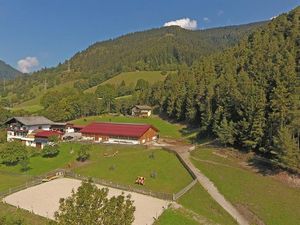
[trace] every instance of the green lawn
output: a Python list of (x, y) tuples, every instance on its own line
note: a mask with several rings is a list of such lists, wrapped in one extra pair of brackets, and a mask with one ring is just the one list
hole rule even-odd
[[(78, 144), (70, 143), (64, 143), (60, 144), (60, 152), (56, 157), (50, 158), (44, 158), (40, 156), (32, 157), (30, 159), (30, 168), (29, 170), (25, 172), (21, 172), (21, 169), (19, 165), (15, 166), (10, 166), (0, 165), (0, 172), (2, 171), (4, 172), (19, 173), (19, 174), (32, 176), (41, 175), (59, 168), (67, 167), (68, 163), (75, 161), (76, 155), (75, 149), (79, 148)], [(72, 154), (71, 152), (72, 148), (74, 152)]]
[[(165, 80), (166, 76), (161, 75), (161, 72), (159, 71), (138, 71), (136, 72), (124, 72), (100, 84), (100, 85), (109, 84), (118, 85), (124, 80), (126, 85), (128, 85), (132, 84), (135, 86), (137, 81), (140, 79), (143, 79), (147, 81), (152, 84), (153, 83), (154, 83), (157, 81), (161, 81)], [(98, 86), (95, 86), (84, 91), (87, 93), (93, 93), (96, 91), (97, 87)]]
[[(75, 169), (75, 172), (87, 176), (99, 178), (122, 184), (131, 185), (137, 188), (141, 188), (158, 192), (171, 193), (177, 192), (191, 182), (192, 178), (173, 153), (158, 149), (149, 150), (141, 146), (114, 146), (94, 145), (94, 148), (91, 154), (91, 161), (83, 166)], [(145, 186), (134, 185), (137, 176), (144, 176), (146, 179)], [(104, 152), (111, 154), (118, 151), (117, 157), (104, 157)], [(156, 173), (156, 178), (151, 178), (152, 172)], [(150, 154), (154, 154), (154, 159), (151, 158)]]
[(132, 117), (120, 116), (103, 115), (99, 116), (94, 116), (82, 118), (70, 122), (79, 125), (84, 125), (88, 124), (92, 122), (110, 122), (131, 123), (145, 123), (150, 124), (154, 126), (159, 129), (160, 136), (163, 137), (175, 138), (179, 138), (182, 136), (180, 132), (180, 130), (185, 126), (170, 123), (156, 116), (145, 118)]
[[(152, 190), (159, 192), (171, 193), (176, 192), (192, 181), (191, 177), (174, 154), (168, 152), (160, 149), (155, 149), (151, 150), (147, 149), (143, 146), (111, 145), (99, 145), (95, 144), (92, 148), (90, 161), (82, 165), (78, 168), (74, 168), (75, 172), (87, 176), (105, 179), (121, 184), (130, 185), (134, 187), (142, 188)], [(5, 183), (0, 182), (0, 190), (4, 191), (11, 187), (17, 186), (24, 183), (33, 176), (41, 175), (59, 168), (66, 168), (70, 163), (75, 162), (76, 154), (76, 150), (80, 148), (81, 144), (75, 143), (62, 143), (60, 149), (59, 155), (53, 158), (45, 158), (38, 156), (30, 158), (30, 169), (25, 172), (21, 172), (20, 166), (10, 166), (0, 165), (0, 177), (4, 176)], [(147, 178), (145, 186), (136, 186), (134, 182), (137, 176), (143, 176)], [(118, 155), (114, 157), (104, 157), (104, 153), (112, 154), (118, 150)], [(156, 173), (156, 178), (150, 178), (152, 172)], [(154, 160), (149, 157), (153, 152)]]
[(203, 217), (215, 223), (217, 223), (225, 225), (230, 225), (237, 224), (231, 216), (213, 200), (200, 184), (197, 184), (188, 192), (179, 199), (178, 202), (186, 208), (189, 209)]
[(1, 172), (0, 170), (0, 192), (6, 191), (10, 188), (16, 187), (22, 185), (32, 177), (30, 176), (28, 176), (19, 174), (15, 174), (11, 173), (12, 174)]
[[(212, 153), (216, 149), (206, 149), (202, 148), (192, 153), (193, 156), (199, 159), (208, 161), (209, 162), (199, 161), (193, 159), (193, 163), (207, 176), (214, 182), (222, 194), (235, 205), (241, 205), (253, 213), (267, 225), (292, 225), (299, 224), (300, 218), (300, 189), (290, 187), (283, 183), (278, 181), (271, 177), (265, 176), (246, 168), (240, 166), (241, 161), (232, 157), (224, 158)], [(213, 164), (209, 161), (216, 162)]]
[(199, 223), (192, 219), (190, 215), (188, 215), (184, 212), (185, 211), (172, 209), (171, 208), (166, 210), (163, 213), (153, 225), (198, 225)]
[[(25, 210), (19, 209), (17, 208), (4, 203), (0, 202), (0, 217), (1, 217), (5, 216), (8, 220), (9, 221), (12, 219), (22, 219), (20, 220), (24, 222), (21, 224), (28, 225), (44, 225), (48, 224), (48, 220), (47, 219), (37, 215), (31, 213)], [(2, 224), (0, 225), (4, 225), (6, 224)], [(11, 224), (13, 223), (8, 223)]]

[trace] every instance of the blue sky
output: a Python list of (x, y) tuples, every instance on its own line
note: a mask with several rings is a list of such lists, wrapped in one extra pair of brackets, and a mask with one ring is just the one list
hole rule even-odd
[[(254, 22), (268, 19), (281, 13), (286, 12), (300, 5), (300, 0), (0, 0), (0, 59), (17, 68), (19, 60), (24, 59), (20, 65), (26, 66), (29, 71), (43, 67), (53, 66), (69, 58), (78, 51), (83, 50), (95, 42), (119, 36), (126, 33), (160, 27), (167, 22), (183, 18), (189, 18), (197, 21), (197, 29)], [(30, 67), (31, 63), (36, 67)]]

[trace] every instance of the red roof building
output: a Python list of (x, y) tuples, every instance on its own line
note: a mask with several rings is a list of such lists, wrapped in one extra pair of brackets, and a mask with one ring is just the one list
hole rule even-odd
[(45, 130), (41, 131), (35, 134), (35, 138), (48, 138), (54, 136), (61, 136), (63, 133), (59, 131), (48, 130)]
[(44, 130), (37, 132), (34, 136), (35, 147), (43, 149), (46, 145), (51, 144), (51, 140), (48, 138), (55, 136), (59, 138), (61, 138), (63, 134), (64, 133), (60, 131), (50, 130)]
[(81, 131), (83, 139), (88, 140), (92, 140), (97, 142), (114, 143), (142, 144), (156, 139), (157, 137), (158, 129), (151, 125), (145, 124), (139, 124), (117, 123), (108, 123), (103, 122), (99, 123), (93, 123), (84, 127)]

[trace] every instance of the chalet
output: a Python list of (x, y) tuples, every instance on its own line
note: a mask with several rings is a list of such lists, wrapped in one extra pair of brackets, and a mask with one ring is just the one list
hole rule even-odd
[(25, 144), (26, 146), (43, 148), (46, 144), (51, 144), (51, 140), (50, 137), (57, 136), (60, 140), (65, 130), (66, 124), (64, 123), (56, 123), (44, 117), (40, 116), (33, 116), (29, 117), (15, 117), (11, 118), (4, 123), (7, 127), (7, 140), (8, 142), (17, 140)]
[(27, 145), (25, 146), (30, 146), (34, 147), (36, 146), (35, 141), (35, 134), (39, 132), (44, 130), (49, 131), (54, 123), (54, 122), (44, 117), (40, 116), (33, 116), (29, 117), (15, 117), (11, 118), (4, 123), (7, 127), (7, 141), (11, 141), (18, 140), (25, 144)]
[(151, 116), (152, 112), (152, 108), (150, 106), (144, 105), (135, 105), (132, 109), (132, 116), (141, 117), (147, 117)]
[(108, 143), (129, 144), (144, 144), (144, 143), (156, 140), (158, 136), (158, 129), (151, 125), (145, 124), (139, 124), (117, 123), (108, 123), (102, 122), (97, 123), (95, 122), (81, 129), (82, 139), (84, 140), (88, 140), (96, 142)]

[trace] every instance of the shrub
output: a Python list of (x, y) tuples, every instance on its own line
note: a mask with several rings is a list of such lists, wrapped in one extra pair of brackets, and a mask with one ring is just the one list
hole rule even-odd
[(29, 163), (30, 165), (30, 163), (28, 158), (24, 159), (21, 161), (19, 163), (21, 167), (21, 171), (24, 172), (30, 169)]
[(155, 157), (154, 152), (151, 152), (150, 156), (149, 154), (149, 159), (155, 159)]
[(150, 175), (151, 178), (155, 179), (157, 176), (157, 172), (156, 171), (152, 171)]
[(77, 161), (85, 162), (83, 161), (86, 161), (90, 156), (89, 152), (90, 150), (90, 146), (88, 145), (82, 145), (78, 151), (77, 154), (77, 159), (76, 157)]
[(41, 152), (42, 157), (46, 157), (49, 158), (57, 156), (59, 153), (59, 149), (58, 145), (56, 145), (50, 146), (52, 145), (48, 145), (44, 146), (44, 147)]
[(8, 142), (10, 143), (3, 144), (0, 149), (0, 162), (6, 165), (15, 165), (19, 163), (21, 161), (27, 158), (27, 152), (26, 148), (22, 143), (18, 142)]
[(109, 168), (110, 171), (114, 171), (116, 168), (116, 166), (115, 165), (111, 165)]

